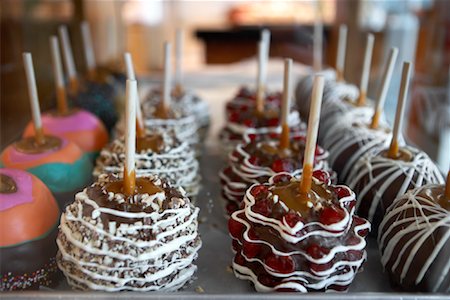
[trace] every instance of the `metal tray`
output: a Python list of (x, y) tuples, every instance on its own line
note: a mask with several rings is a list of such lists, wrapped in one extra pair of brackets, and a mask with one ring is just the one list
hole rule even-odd
[(200, 231), (203, 242), (197, 262), (198, 270), (196, 275), (197, 279), (183, 290), (175, 293), (116, 293), (80, 292), (72, 291), (65, 280), (62, 280), (54, 290), (44, 289), (34, 292), (25, 292), (3, 293), (0, 297), (6, 299), (12, 298), (71, 299), (85, 298), (108, 299), (207, 299), (342, 299), (450, 299), (450, 295), (408, 294), (398, 293), (391, 288), (386, 275), (383, 272), (375, 239), (370, 238), (368, 248), (368, 259), (364, 266), (364, 270), (357, 275), (348, 293), (314, 293), (310, 294), (288, 293), (280, 293), (264, 294), (256, 293), (248, 281), (238, 280), (231, 271), (230, 264), (232, 260), (231, 241), (227, 229), (227, 221), (224, 215), (224, 203), (220, 195), (220, 185), (218, 173), (224, 164), (219, 147), (206, 147), (200, 159), (203, 181), (203, 186), (197, 200), (197, 205), (201, 208), (200, 219)]
[[(369, 238), (368, 243), (368, 259), (364, 266), (364, 270), (360, 273), (356, 277), (347, 293), (312, 293), (308, 294), (292, 293), (275, 293), (265, 294), (257, 293), (248, 281), (238, 280), (232, 272), (230, 267), (233, 256), (231, 249), (231, 240), (228, 235), (227, 224), (224, 212), (224, 202), (220, 195), (220, 184), (218, 174), (225, 162), (217, 138), (218, 132), (224, 122), (224, 102), (235, 93), (238, 86), (244, 83), (252, 85), (254, 74), (253, 61), (222, 67), (209, 67), (205, 70), (190, 73), (186, 78), (186, 84), (199, 92), (200, 96), (208, 102), (213, 119), (210, 133), (200, 160), (203, 186), (197, 199), (197, 204), (200, 208), (200, 231), (203, 243), (197, 262), (198, 270), (196, 274), (197, 279), (184, 289), (175, 293), (136, 293), (130, 292), (116, 293), (82, 292), (73, 291), (63, 279), (55, 289), (44, 289), (33, 292), (0, 293), (0, 299), (92, 299), (250, 299), (383, 299), (393, 299), (397, 300), (416, 299), (450, 299), (450, 295), (416, 294), (409, 294), (393, 290), (390, 285), (387, 276), (383, 272), (375, 239)], [(269, 65), (269, 77), (270, 87), (277, 88), (281, 86), (282, 60), (270, 60)], [(141, 93), (159, 81), (155, 78), (148, 77), (140, 80)], [(294, 74), (299, 75), (305, 72), (306, 66), (294, 64)]]

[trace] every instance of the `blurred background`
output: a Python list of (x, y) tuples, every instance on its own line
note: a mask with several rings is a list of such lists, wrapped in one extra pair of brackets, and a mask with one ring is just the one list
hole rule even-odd
[[(391, 85), (386, 106), (388, 116), (393, 115), (400, 76), (400, 65), (403, 60), (413, 61), (415, 68), (413, 91), (425, 87), (445, 87), (448, 81), (450, 54), (450, 1), (442, 0), (339, 0), (293, 1), (268, 0), (264, 1), (152, 1), (124, 0), (120, 1), (62, 0), (2, 0), (0, 4), (1, 20), (0, 28), (1, 56), (1, 149), (16, 138), (28, 120), (30, 115), (21, 52), (32, 51), (34, 60), (42, 111), (56, 106), (53, 97), (53, 79), (48, 37), (56, 33), (59, 25), (66, 24), (69, 29), (78, 72), (82, 74), (85, 70), (79, 27), (80, 20), (88, 20), (91, 26), (97, 63), (102, 65), (121, 67), (122, 52), (128, 51), (132, 53), (137, 74), (144, 77), (160, 74), (162, 62), (162, 42), (174, 39), (175, 28), (184, 28), (185, 34), (184, 68), (188, 72), (199, 72), (213, 66), (235, 64), (254, 58), (261, 28), (269, 28), (272, 33), (270, 57), (292, 57), (296, 62), (307, 65), (312, 64), (312, 36), (316, 4), (321, 8), (324, 33), (323, 65), (334, 67), (338, 28), (342, 22), (349, 26), (345, 74), (346, 81), (358, 84), (366, 35), (369, 31), (375, 34), (375, 43), (369, 87), (369, 96), (374, 96), (388, 50), (393, 46), (399, 47), (400, 51), (394, 81)], [(435, 137), (425, 130), (413, 130), (410, 135), (412, 140), (427, 151), (434, 159), (442, 159), (442, 139), (450, 138), (450, 130), (443, 134), (439, 132)], [(449, 159), (450, 148), (444, 145), (445, 159)], [(406, 126), (413, 124), (416, 117), (410, 116)], [(443, 123), (450, 128), (450, 116)], [(433, 143), (426, 142), (429, 137)]]

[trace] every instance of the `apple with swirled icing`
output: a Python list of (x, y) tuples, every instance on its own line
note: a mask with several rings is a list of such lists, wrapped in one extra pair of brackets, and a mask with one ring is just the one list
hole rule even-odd
[(46, 135), (44, 140), (53, 142), (44, 144), (52, 147), (41, 147), (37, 145), (33, 137), (24, 138), (10, 145), (4, 149), (0, 156), (0, 165), (4, 167), (25, 170), (40, 178), (53, 193), (60, 193), (71, 192), (85, 186), (90, 179), (93, 167), (89, 155), (85, 153), (74, 143), (65, 139), (54, 136)]
[[(73, 142), (79, 146), (81, 150), (88, 153), (94, 160), (95, 158), (108, 141), (108, 133), (102, 122), (93, 114), (87, 111), (79, 109), (70, 110), (67, 115), (61, 115), (56, 112), (51, 112), (42, 114), (42, 118), (43, 130), (47, 133), (65, 138)], [(23, 137), (30, 137), (35, 135), (34, 126), (31, 121), (24, 130)]]
[(37, 289), (42, 285), (51, 285), (57, 270), (55, 259), (56, 251), (56, 245), (55, 241), (60, 214), (57, 202), (49, 190), (40, 179), (27, 172), (17, 169), (1, 168), (0, 173), (0, 252), (1, 268), (0, 275), (2, 291), (10, 291), (26, 289)]

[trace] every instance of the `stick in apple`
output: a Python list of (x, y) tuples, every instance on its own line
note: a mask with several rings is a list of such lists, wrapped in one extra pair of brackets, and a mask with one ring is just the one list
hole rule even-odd
[(164, 72), (163, 85), (163, 89), (162, 108), (166, 115), (170, 107), (170, 103), (171, 83), (172, 79), (171, 78), (171, 45), (169, 42), (165, 42), (164, 45)]
[(81, 33), (82, 37), (84, 54), (89, 78), (94, 81), (96, 74), (96, 64), (93, 46), (92, 42), (92, 38), (89, 23), (86, 21), (82, 21), (80, 25)]
[(182, 77), (182, 63), (184, 44), (184, 31), (180, 28), (179, 27), (176, 31), (175, 52), (175, 89), (177, 93), (177, 94), (181, 94), (183, 90)]
[(395, 159), (398, 157), (399, 147), (398, 142), (400, 131), (402, 127), (403, 120), (405, 108), (406, 99), (407, 99), (409, 85), (410, 81), (411, 71), (411, 62), (404, 62), (402, 70), (402, 76), (400, 89), (397, 106), (396, 114), (394, 123), (392, 139), (388, 153), (388, 157)]
[(70, 43), (68, 34), (67, 27), (63, 25), (59, 27), (59, 37), (62, 44), (63, 55), (65, 68), (69, 78), (70, 85), (70, 89), (71, 93), (76, 94), (79, 89), (79, 84), (76, 71), (75, 66), (72, 50)]
[(398, 48), (393, 47), (390, 51), (387, 63), (384, 69), (382, 80), (381, 88), (380, 88), (378, 96), (376, 100), (373, 118), (372, 116), (371, 128), (374, 129), (378, 128), (380, 116), (381, 116), (383, 109), (387, 93), (391, 80), (394, 68), (398, 53)]
[(265, 54), (266, 50), (265, 49), (266, 45), (262, 39), (258, 44), (258, 68), (257, 79), (256, 102), (256, 110), (259, 115), (262, 115), (264, 112), (264, 100), (265, 82), (264, 73), (266, 61), (265, 60)]
[[(136, 97), (137, 101), (136, 106), (136, 133), (139, 138), (141, 138), (145, 137), (145, 130), (144, 125), (141, 108), (140, 104), (139, 97)], [(124, 55), (124, 59), (126, 67), (127, 79), (134, 80), (136, 80), (135, 72), (131, 54), (127, 51)]]
[(136, 107), (137, 89), (137, 85), (136, 80), (130, 80), (128, 79), (126, 83), (126, 116), (125, 153), (124, 180), (123, 186), (124, 192), (128, 197), (134, 195), (136, 186), (135, 161), (136, 139)]
[(367, 35), (366, 44), (364, 58), (360, 84), (360, 93), (357, 105), (359, 106), (363, 106), (365, 104), (367, 95), (367, 90), (370, 72), (370, 68), (371, 64), (372, 56), (374, 41), (374, 35), (370, 33)]
[(63, 71), (61, 61), (60, 51), (57, 36), (50, 36), (50, 45), (52, 57), (52, 62), (55, 79), (55, 84), (57, 103), (57, 109), (59, 115), (66, 115), (68, 112), (68, 106), (67, 102), (66, 91), (64, 82)]
[(41, 116), (38, 96), (35, 76), (32, 58), (31, 54), (26, 51), (23, 55), (23, 59), (27, 81), (28, 91), (30, 102), (32, 114), (33, 123), (35, 128), (35, 137), (37, 144), (41, 145), (45, 143), (45, 137), (43, 132)]
[(322, 60), (323, 38), (323, 24), (321, 18), (321, 13), (320, 4), (316, 2), (316, 13), (314, 26), (313, 41), (313, 68), (315, 72), (317, 72), (321, 71), (322, 67)]
[(341, 24), (339, 28), (338, 46), (337, 51), (336, 64), (336, 68), (337, 80), (342, 82), (344, 79), (345, 57), (346, 51), (347, 35), (348, 29), (347, 25), (343, 24)]
[(289, 131), (288, 118), (290, 109), (290, 105), (292, 96), (291, 79), (292, 59), (285, 59), (284, 64), (284, 79), (283, 96), (281, 110), (281, 122), (282, 130), (280, 138), (280, 149), (285, 149), (289, 148), (290, 141), (289, 140)]
[(323, 75), (316, 75), (314, 79), (309, 117), (304, 159), (303, 164), (303, 173), (301, 178), (300, 187), (300, 201), (308, 201), (311, 188), (314, 159), (319, 123), (320, 119), (320, 115), (323, 93), (324, 83), (324, 79)]

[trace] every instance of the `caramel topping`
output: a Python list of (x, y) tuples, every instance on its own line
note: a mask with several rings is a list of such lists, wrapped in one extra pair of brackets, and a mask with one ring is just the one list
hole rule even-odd
[(172, 119), (175, 117), (173, 111), (172, 111), (164, 106), (161, 101), (160, 105), (158, 105), (154, 113), (154, 118), (161, 119)]
[(132, 196), (135, 195), (136, 191), (136, 177), (134, 168), (131, 172), (128, 171), (126, 165), (124, 169), (123, 189), (123, 193), (128, 196)]
[(308, 194), (307, 200), (301, 200), (300, 184), (298, 180), (289, 182), (277, 183), (271, 190), (273, 194), (278, 196), (280, 200), (284, 202), (289, 208), (301, 213), (303, 216), (307, 215), (310, 209), (315, 203), (322, 202), (327, 202), (332, 200), (332, 194), (329, 190), (325, 189), (323, 185), (318, 185), (313, 182), (310, 192)]
[(28, 154), (37, 154), (55, 150), (60, 148), (62, 144), (62, 140), (56, 136), (52, 136), (44, 135), (44, 139), (42, 144), (38, 143), (34, 137), (30, 137), (24, 138), (18, 141), (14, 145), (15, 149), (20, 152)]
[(256, 110), (254, 111), (254, 115), (262, 119), (267, 119), (278, 118), (280, 113), (279, 111), (275, 110), (271, 109), (273, 110), (266, 109), (263, 113), (258, 113), (258, 111)]
[(413, 154), (409, 151), (405, 149), (401, 148), (399, 148), (396, 155), (395, 156), (391, 156), (389, 152), (389, 150), (386, 150), (381, 153), (382, 156), (395, 160), (401, 160), (407, 162), (408, 162), (412, 161), (413, 157)]
[(182, 97), (184, 93), (184, 90), (182, 85), (180, 84), (176, 84), (174, 90), (172, 92), (172, 96), (173, 96), (177, 99)]
[(379, 110), (376, 110), (372, 118), (371, 125), (370, 123), (370, 128), (375, 129), (377, 129), (379, 125), (379, 121), (381, 113)]
[(360, 94), (357, 102), (357, 106), (362, 107), (360, 106), (364, 106), (366, 102), (366, 98), (367, 96), (365, 92), (360, 91)]
[(145, 129), (143, 125), (143, 123), (142, 125), (137, 117), (136, 122), (136, 134), (137, 138), (144, 138), (145, 136)]
[(439, 195), (437, 199), (438, 199), (438, 204), (443, 208), (450, 212), (450, 198), (448, 198), (443, 194), (441, 195)]
[(5, 194), (11, 194), (17, 192), (17, 186), (14, 180), (10, 177), (6, 175), (2, 174), (0, 174), (0, 193)]
[(279, 147), (280, 149), (284, 149), (289, 148), (290, 145), (289, 140), (289, 128), (288, 124), (282, 124), (282, 130), (280, 138), (280, 143)]
[[(134, 194), (147, 194), (152, 195), (163, 191), (164, 190), (157, 186), (151, 181), (146, 178), (136, 178), (136, 184), (134, 190)], [(124, 181), (122, 180), (116, 180), (118, 181), (113, 181), (105, 185), (104, 189), (108, 192), (125, 194)]]
[(61, 116), (69, 115), (70, 113), (69, 109), (67, 104), (66, 91), (64, 87), (58, 87), (56, 90), (58, 115), (63, 115)]
[(299, 147), (298, 143), (294, 143), (290, 144), (287, 148), (278, 147), (269, 143), (264, 143), (259, 144), (258, 147), (261, 151), (263, 154), (270, 155), (275, 155), (278, 157), (282, 158), (297, 157), (301, 155), (303, 153), (304, 149), (303, 147)]
[(140, 138), (138, 137), (136, 141), (136, 151), (139, 153), (146, 150), (150, 149), (154, 152), (158, 153), (162, 150), (164, 145), (164, 141), (162, 136), (157, 134), (153, 134), (155, 135), (148, 135), (144, 137)]
[(71, 78), (69, 84), (69, 88), (70, 92), (72, 95), (76, 95), (79, 91), (80, 87), (79, 82), (77, 78)]
[(311, 200), (311, 188), (312, 182), (313, 166), (307, 163), (303, 166), (303, 172), (300, 183), (300, 201), (305, 202)]
[(70, 116), (76, 113), (79, 109), (77, 108), (70, 108), (65, 113), (61, 113), (58, 108), (58, 110), (54, 110), (49, 113), (53, 116), (62, 117)]

